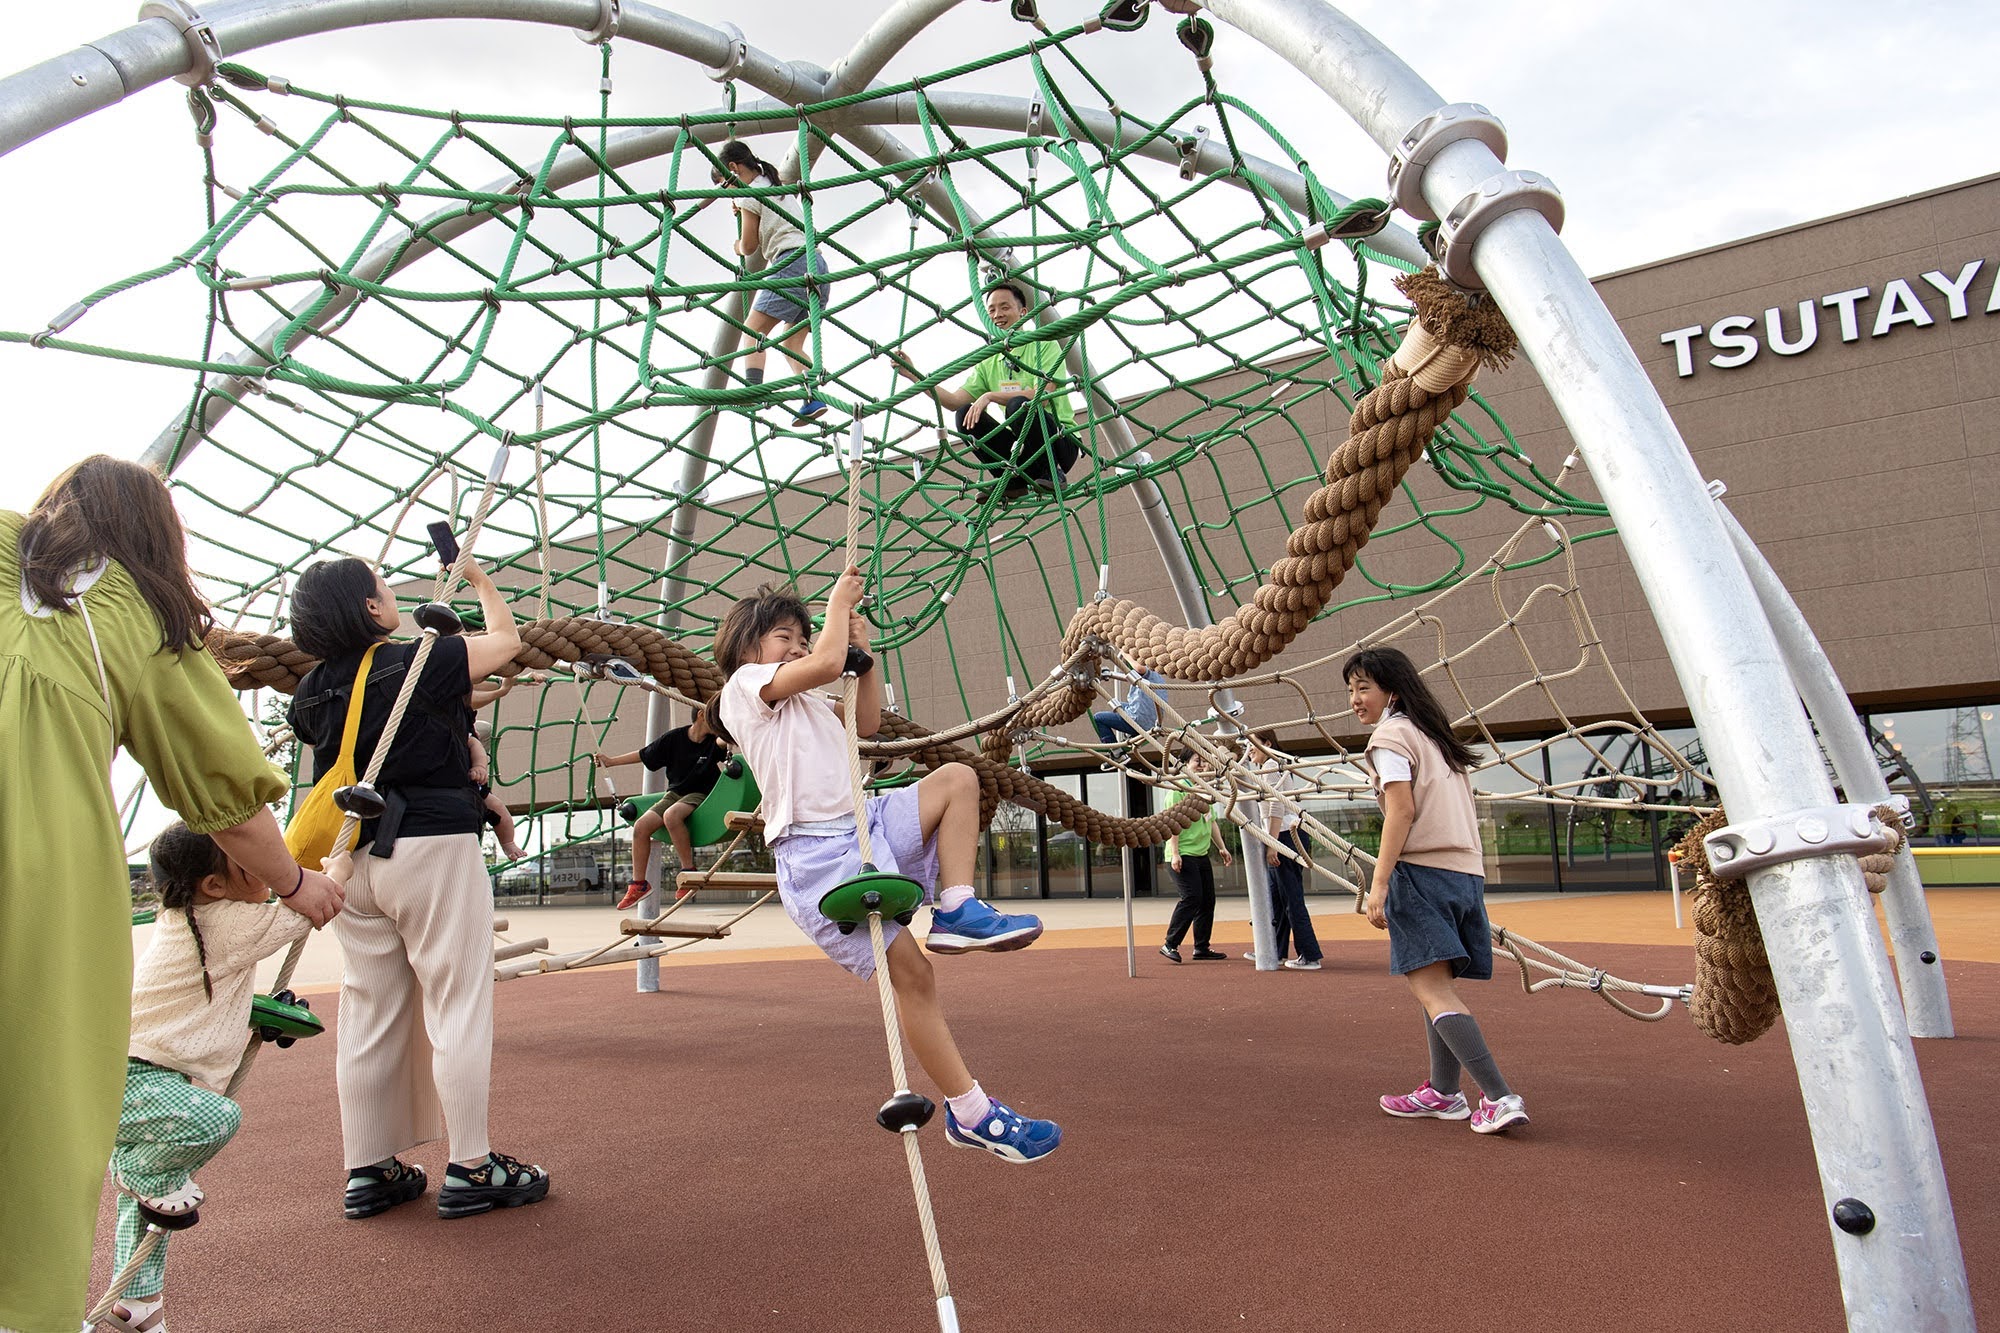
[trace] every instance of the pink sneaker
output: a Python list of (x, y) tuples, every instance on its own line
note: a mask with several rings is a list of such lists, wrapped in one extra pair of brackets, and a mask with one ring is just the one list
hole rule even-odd
[(1530, 1122), (1522, 1098), (1516, 1094), (1510, 1094), (1494, 1101), (1481, 1097), (1480, 1104), (1471, 1117), (1471, 1128), (1482, 1135), (1503, 1132), (1514, 1126)]
[(1466, 1120), (1472, 1113), (1462, 1092), (1455, 1092), (1448, 1097), (1437, 1092), (1427, 1080), (1418, 1089), (1407, 1095), (1380, 1097), (1379, 1104), (1384, 1113), (1401, 1118), (1434, 1118), (1451, 1121)]

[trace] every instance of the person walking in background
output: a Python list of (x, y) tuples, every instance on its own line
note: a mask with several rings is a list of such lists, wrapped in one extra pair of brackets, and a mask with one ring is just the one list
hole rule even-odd
[[(1219, 854), (1225, 867), (1234, 863), (1230, 851), (1220, 836), (1213, 808), (1166, 842), (1170, 873), (1179, 894), (1160, 953), (1174, 964), (1183, 962), (1178, 946), (1192, 930), (1194, 945), (1191, 957), (1197, 961), (1224, 960), (1226, 955), (1212, 948), (1212, 933), (1216, 902), (1216, 892), (1211, 853)], [(1190, 794), (1190, 789), (1182, 786), (1170, 794), (1162, 809), (1169, 809)], [(1189, 771), (1198, 775), (1207, 771), (1203, 760), (1194, 758)]]

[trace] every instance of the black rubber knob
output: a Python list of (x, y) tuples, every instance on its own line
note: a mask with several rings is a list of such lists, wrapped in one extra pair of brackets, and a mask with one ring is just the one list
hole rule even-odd
[(618, 812), (620, 818), (629, 823), (637, 821), (640, 812), (635, 802), (628, 800), (619, 805)]
[(366, 783), (358, 783), (335, 790), (334, 803), (343, 811), (364, 820), (380, 818), (386, 812), (386, 801), (376, 789)]
[(843, 668), (844, 673), (859, 677), (873, 668), (874, 660), (868, 652), (856, 645), (850, 644), (847, 648)]
[(1925, 964), (1935, 964), (1938, 960), (1937, 954), (1933, 951), (1925, 950), (1920, 953), (1920, 961)]
[(893, 1132), (913, 1131), (928, 1123), (935, 1113), (935, 1105), (929, 1098), (911, 1091), (903, 1091), (890, 1098), (877, 1112), (876, 1120), (880, 1126)]
[(435, 602), (427, 602), (416, 607), (411, 616), (420, 629), (447, 637), (460, 635), (463, 630), (463, 624), (457, 612), (447, 604)]
[(882, 898), (880, 893), (874, 890), (868, 890), (861, 895), (862, 904), (871, 910), (879, 910), (882, 905)]
[(855, 923), (851, 921), (838, 921), (835, 923), (839, 933), (844, 936), (852, 934), (855, 929)]
[(1876, 1220), (1874, 1212), (1866, 1203), (1851, 1197), (1839, 1199), (1833, 1206), (1833, 1218), (1835, 1223), (1843, 1232), (1858, 1236), (1869, 1234), (1875, 1228)]
[(912, 910), (899, 914), (894, 918), (898, 924), (905, 927), (909, 927), (912, 923), (916, 914), (914, 907)]

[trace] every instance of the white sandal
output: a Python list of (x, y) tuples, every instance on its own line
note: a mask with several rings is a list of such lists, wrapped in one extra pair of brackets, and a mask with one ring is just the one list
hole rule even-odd
[(193, 1180), (166, 1194), (154, 1198), (131, 1188), (121, 1177), (117, 1182), (120, 1190), (133, 1198), (142, 1217), (148, 1223), (170, 1231), (186, 1229), (199, 1221), (198, 1208), (206, 1200), (203, 1191)]

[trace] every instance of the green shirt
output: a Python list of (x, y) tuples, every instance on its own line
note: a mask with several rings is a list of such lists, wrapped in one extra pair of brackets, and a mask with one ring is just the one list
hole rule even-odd
[[(23, 516), (0, 511), (0, 772), (0, 936), (0, 1175), (9, 1193), (0, 1215), (0, 1327), (72, 1328), (81, 1323), (101, 1187), (120, 1118), (129, 1035), (132, 951), (127, 863), (109, 772), (114, 739), (147, 772), (154, 794), (196, 830), (209, 832), (239, 824), (288, 790), (286, 779), (265, 760), (237, 697), (205, 651), (162, 652), (160, 626), (129, 573), (114, 562), (83, 596), (91, 622), (76, 610), (32, 615), (23, 605), (18, 544)], [(102, 685), (90, 630), (102, 655)]]
[[(1177, 836), (1178, 847), (1182, 856), (1200, 856), (1210, 852), (1216, 832), (1213, 807)], [(1163, 807), (1163, 811), (1180, 802), (1189, 793), (1177, 789), (1169, 795)]]
[(1064, 427), (1074, 426), (1074, 416), (1067, 392), (1052, 381), (1067, 382), (1068, 374), (1062, 345), (1052, 340), (1036, 340), (997, 353), (978, 363), (960, 388), (975, 398), (985, 393), (1012, 391), (1032, 398), (1040, 394), (1040, 405), (1046, 407)]

